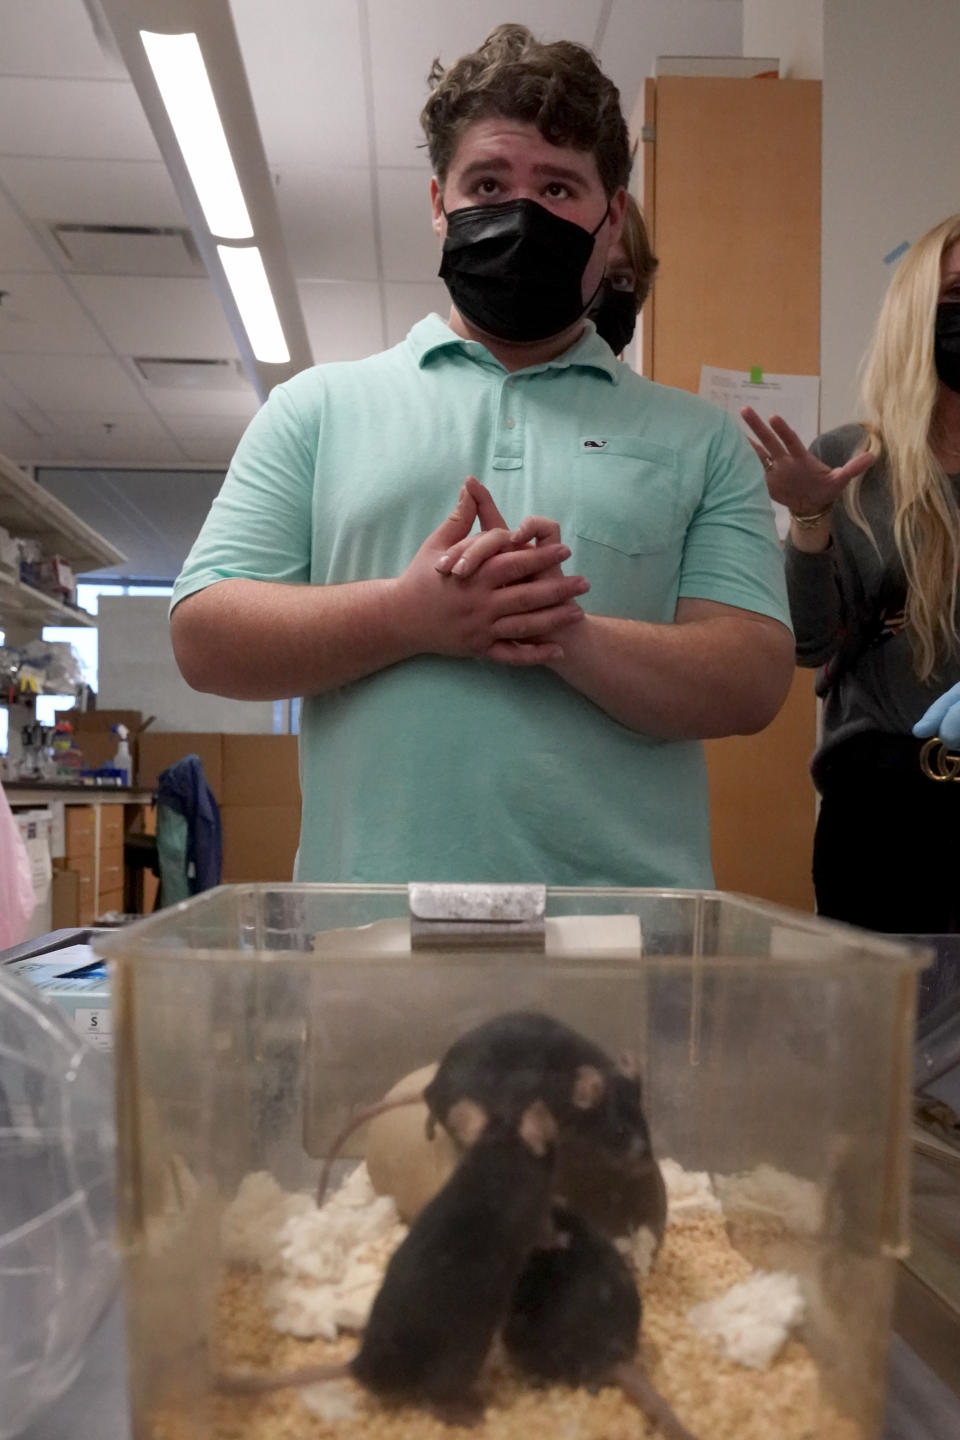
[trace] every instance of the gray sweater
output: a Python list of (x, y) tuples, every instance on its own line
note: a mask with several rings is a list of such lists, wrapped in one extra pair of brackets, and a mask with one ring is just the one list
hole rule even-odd
[[(861, 490), (863, 511), (872, 528), (879, 550), (851, 519), (844, 504), (834, 506), (830, 545), (825, 552), (811, 554), (797, 550), (788, 539), (785, 549), (787, 583), (799, 665), (820, 668), (816, 690), (824, 699), (822, 741), (814, 758), (813, 771), (816, 780), (825, 756), (840, 742), (862, 732), (880, 732), (906, 736), (931, 702), (960, 679), (960, 659), (944, 665), (933, 681), (922, 685), (916, 678), (909, 636), (901, 627), (907, 585), (893, 539), (892, 508), (884, 457), (865, 474)], [(847, 425), (821, 435), (811, 448), (831, 468), (846, 463), (863, 439), (863, 429), (857, 425)], [(960, 476), (953, 476), (954, 491), (960, 496)]]

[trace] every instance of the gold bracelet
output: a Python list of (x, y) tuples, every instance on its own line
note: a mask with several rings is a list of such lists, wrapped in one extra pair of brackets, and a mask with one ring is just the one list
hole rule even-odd
[(829, 515), (833, 507), (833, 501), (817, 511), (805, 514), (790, 513), (791, 522), (795, 523), (800, 530), (815, 529), (823, 519)]

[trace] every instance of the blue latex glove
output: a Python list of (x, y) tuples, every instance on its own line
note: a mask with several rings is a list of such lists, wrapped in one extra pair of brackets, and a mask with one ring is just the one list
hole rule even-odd
[(952, 687), (931, 704), (919, 721), (913, 726), (913, 734), (919, 738), (927, 738), (937, 736), (951, 749), (960, 749), (960, 682)]

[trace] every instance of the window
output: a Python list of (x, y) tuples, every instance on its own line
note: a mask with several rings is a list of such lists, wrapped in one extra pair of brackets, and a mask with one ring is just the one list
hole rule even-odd
[[(99, 688), (99, 632), (94, 628), (48, 626), (43, 628), (42, 635), (45, 640), (66, 642), (72, 645), (78, 656), (84, 682), (95, 691)], [(172, 585), (131, 583), (118, 584), (96, 583), (79, 583), (77, 587), (77, 600), (79, 606), (95, 616), (99, 611), (100, 596), (141, 595), (168, 596), (172, 594)], [(73, 708), (76, 697), (63, 695), (47, 695), (36, 698), (36, 717), (44, 725), (55, 725), (57, 712)]]

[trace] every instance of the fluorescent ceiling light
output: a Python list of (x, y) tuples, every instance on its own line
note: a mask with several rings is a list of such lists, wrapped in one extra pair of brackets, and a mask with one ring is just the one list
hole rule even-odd
[(140, 36), (208, 226), (214, 236), (232, 239), (252, 238), (253, 230), (226, 138), (196, 34), (165, 34), (140, 31)]
[(237, 247), (218, 245), (217, 250), (256, 359), (266, 363), (285, 364), (291, 359), (259, 249), (255, 246)]

